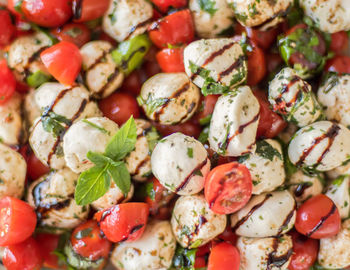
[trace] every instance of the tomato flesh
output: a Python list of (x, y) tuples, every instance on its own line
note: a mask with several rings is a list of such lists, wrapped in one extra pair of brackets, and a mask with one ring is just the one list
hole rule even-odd
[(56, 36), (58, 40), (63, 41), (67, 41), (75, 44), (76, 46), (81, 47), (90, 40), (91, 36), (91, 34), (89, 29), (86, 25), (78, 23), (71, 23), (58, 28), (52, 30), (51, 33), (55, 36)]
[(157, 7), (162, 13), (166, 13), (170, 8), (174, 8), (177, 9), (183, 7), (185, 7), (187, 4), (187, 0), (151, 0)]
[(350, 57), (348, 56), (340, 56), (338, 55), (327, 61), (325, 68), (326, 71), (335, 72), (341, 74), (349, 74), (350, 72)]
[(236, 247), (228, 243), (224, 242), (219, 244), (218, 244), (213, 247), (209, 256), (208, 266), (208, 270), (237, 270), (239, 269), (240, 261), (240, 257), (239, 252)]
[(8, 11), (4, 9), (5, 10), (0, 10), (0, 23), (1, 21), (0, 28), (0, 46), (8, 45), (10, 42), (15, 33), (15, 28), (13, 24), (12, 23), (10, 15)]
[(10, 69), (9, 69), (5, 60), (4, 59), (0, 61), (0, 105), (5, 103), (11, 98), (15, 91), (16, 85), (16, 81), (14, 76)]
[(201, 129), (201, 128), (199, 124), (192, 121), (186, 121), (185, 123), (174, 125), (162, 125), (153, 121), (152, 123), (157, 129), (160, 132), (162, 136), (167, 136), (173, 133), (180, 132), (186, 135), (191, 136), (196, 138), (200, 135)]
[(194, 117), (194, 120), (199, 123), (207, 122), (211, 119), (208, 119), (214, 111), (215, 105), (220, 95), (208, 95), (206, 96), (202, 96), (201, 98), (201, 102), (199, 108), (199, 110)]
[(248, 71), (247, 84), (251, 86), (257, 85), (265, 76), (266, 74), (266, 64), (264, 51), (260, 48), (252, 41), (251, 42), (252, 46), (252, 50), (251, 52), (247, 52), (248, 60), (247, 64), (248, 68)]
[(171, 73), (172, 72), (185, 72), (185, 70), (183, 60), (183, 53), (184, 47), (179, 47), (181, 48), (165, 48), (158, 52), (156, 56), (157, 60), (158, 63), (163, 72)]
[(72, 7), (73, 5), (73, 12), (74, 14), (73, 21), (78, 22), (84, 22), (96, 19), (102, 17), (107, 10), (109, 6), (109, 0), (73, 0)]
[(59, 241), (60, 236), (58, 235), (45, 233), (41, 233), (36, 236), (36, 240), (39, 244), (39, 248), (41, 256), (43, 260), (44, 266), (55, 269), (59, 269), (59, 260), (57, 256), (53, 252), (57, 249), (59, 242)]
[(349, 44), (349, 39), (348, 35), (345, 31), (341, 31), (339, 32), (334, 33), (331, 35), (331, 39), (330, 50), (334, 52), (335, 54), (340, 55), (344, 53), (345, 53), (348, 48)]
[(35, 180), (44, 175), (50, 172), (50, 168), (45, 165), (37, 158), (33, 152), (29, 155), (27, 162), (27, 173), (31, 180)]

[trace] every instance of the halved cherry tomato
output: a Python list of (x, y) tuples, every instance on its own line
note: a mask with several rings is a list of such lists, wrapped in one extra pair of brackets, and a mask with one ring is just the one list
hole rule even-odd
[(132, 114), (134, 118), (139, 118), (140, 114), (138, 105), (135, 97), (125, 93), (118, 92), (111, 95), (99, 101), (99, 107), (103, 114), (105, 116), (117, 123), (119, 125), (121, 125), (129, 119)]
[(91, 34), (89, 28), (84, 24), (75, 23), (71, 23), (58, 28), (52, 30), (51, 32), (58, 40), (63, 41), (67, 41), (75, 44), (76, 46), (81, 47), (91, 39)]
[(151, 40), (157, 47), (162, 48), (166, 47), (170, 44), (173, 45), (177, 45), (186, 44), (194, 40), (194, 26), (193, 21), (190, 10), (186, 9), (171, 14), (153, 23), (150, 27), (149, 32), (149, 36)]
[(237, 239), (238, 238), (236, 234), (234, 232), (231, 226), (229, 224), (227, 227), (226, 225), (225, 231), (218, 236), (217, 238), (221, 240), (225, 241), (233, 245), (236, 245)]
[(40, 242), (39, 248), (41, 256), (43, 260), (44, 266), (49, 268), (58, 269), (59, 267), (59, 258), (53, 252), (57, 249), (59, 241), (60, 236), (59, 235), (43, 233), (41, 233), (36, 236), (36, 240), (39, 244)]
[(280, 55), (279, 53), (267, 53), (265, 58), (267, 59), (266, 64), (267, 72), (269, 73), (273, 72), (280, 71), (281, 68), (283, 64), (283, 60)]
[(75, 253), (90, 260), (97, 260), (101, 258), (107, 258), (111, 249), (112, 245), (107, 239), (102, 237), (100, 230), (96, 221), (92, 220), (89, 220), (75, 228), (72, 234), (70, 239), (72, 247)]
[(33, 234), (35, 229), (37, 218), (33, 208), (27, 203), (19, 199), (11, 197), (3, 197), (0, 201), (0, 246), (12, 245), (17, 244), (23, 241)]
[(72, 15), (72, 5), (71, 0), (54, 0), (56, 1), (48, 0), (24, 0), (21, 4), (21, 10), (25, 16), (28, 20), (37, 24), (41, 26), (48, 27), (57, 27), (62, 25), (70, 19)]
[(153, 121), (152, 123), (157, 129), (161, 134), (163, 136), (167, 136), (173, 133), (180, 132), (186, 135), (191, 136), (196, 138), (200, 135), (201, 129), (200, 125), (191, 121), (187, 121), (187, 122), (181, 124), (173, 125), (162, 125)]
[(35, 180), (44, 175), (50, 172), (50, 168), (45, 165), (37, 158), (33, 152), (28, 156), (27, 167), (27, 173), (31, 180)]
[(7, 270), (40, 270), (42, 265), (42, 259), (39, 247), (37, 242), (31, 237), (20, 243), (11, 245), (6, 247), (4, 251), (3, 263)]
[(236, 247), (228, 243), (224, 242), (219, 244), (218, 244), (213, 247), (209, 256), (208, 266), (208, 270), (238, 270), (240, 265), (240, 257), (239, 252)]
[(122, 241), (131, 242), (136, 240), (141, 237), (145, 229), (147, 222), (149, 211), (149, 206), (145, 203), (136, 203), (127, 203), (119, 204), (108, 209), (100, 211), (95, 214), (95, 219), (100, 223), (100, 228), (107, 238), (109, 240), (113, 242), (118, 242)]
[(350, 57), (348, 56), (342, 56), (338, 55), (327, 61), (325, 68), (326, 71), (335, 72), (341, 74), (349, 74), (350, 72)]
[(301, 233), (311, 238), (318, 239), (324, 238), (331, 237), (335, 235), (340, 231), (341, 227), (341, 221), (340, 217), (339, 212), (335, 204), (330, 198), (322, 194), (313, 197), (304, 202), (297, 211), (295, 226), (296, 230)]
[(204, 256), (197, 256), (197, 254), (196, 254), (194, 266), (195, 269), (198, 269), (206, 267), (206, 260)]
[(248, 202), (251, 196), (253, 187), (250, 173), (245, 165), (234, 162), (224, 164), (216, 167), (210, 171), (205, 180), (204, 194), (209, 206), (215, 213), (222, 214), (229, 214), (239, 210)]
[(0, 23), (1, 21), (0, 28), (0, 46), (8, 45), (10, 42), (15, 33), (15, 27), (12, 22), (9, 12), (5, 9), (1, 9), (3, 10), (0, 10)]
[(120, 89), (120, 91), (130, 94), (137, 97), (140, 93), (142, 85), (140, 70), (139, 69), (135, 69), (137, 70), (132, 71), (124, 80), (122, 85)]
[(331, 35), (331, 39), (330, 50), (334, 52), (335, 54), (339, 55), (345, 53), (348, 48), (349, 43), (349, 39), (348, 34), (344, 31), (339, 31), (341, 32), (334, 33)]
[(59, 42), (61, 43), (56, 44), (51, 47), (44, 50), (40, 55), (42, 61), (48, 70), (51, 75), (61, 83), (65, 85), (70, 85), (74, 82), (80, 71), (82, 63), (82, 57), (80, 53), (79, 48), (74, 44), (70, 42), (64, 41)]
[(157, 7), (162, 13), (166, 13), (170, 8), (174, 8), (176, 9), (181, 8), (187, 6), (187, 0), (151, 0)]
[(169, 72), (167, 73), (176, 72), (185, 72), (185, 70), (183, 60), (183, 53), (184, 47), (180, 47), (178, 48), (165, 48), (158, 52), (156, 56), (157, 60), (158, 63), (163, 72)]
[(319, 247), (318, 241), (307, 237), (295, 231), (288, 232), (292, 236), (293, 246), (293, 254), (291, 258), (291, 261), (288, 268), (290, 270), (308, 270), (315, 262), (317, 258), (318, 252), (318, 245)]
[(78, 22), (84, 22), (96, 19), (102, 17), (107, 10), (109, 6), (109, 0), (73, 0), (72, 6), (73, 8), (73, 21)]
[(247, 84), (251, 86), (253, 86), (257, 84), (265, 77), (266, 73), (266, 68), (265, 55), (263, 50), (256, 45), (254, 41), (250, 41), (252, 47), (252, 51), (251, 52), (247, 51), (248, 61), (247, 60), (248, 71)]
[(10, 69), (8, 67), (5, 59), (1, 60), (0, 61), (0, 105), (6, 103), (11, 97), (15, 91), (16, 85), (16, 81), (14, 76)]
[(207, 119), (210, 117), (214, 110), (215, 105), (220, 95), (206, 95), (208, 96), (203, 96), (201, 97), (201, 101), (198, 112), (195, 114), (194, 119), (195, 122), (201, 123), (209, 121), (211, 119)]

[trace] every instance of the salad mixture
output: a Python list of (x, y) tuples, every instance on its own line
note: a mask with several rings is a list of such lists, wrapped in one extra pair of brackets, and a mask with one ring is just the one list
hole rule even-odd
[(293, 270), (350, 269), (350, 59), (349, 55), (350, 1), (345, 0), (5, 0), (0, 0), (0, 256), (4, 268), (10, 270), (64, 269), (175, 270), (271, 270), (286, 269)]

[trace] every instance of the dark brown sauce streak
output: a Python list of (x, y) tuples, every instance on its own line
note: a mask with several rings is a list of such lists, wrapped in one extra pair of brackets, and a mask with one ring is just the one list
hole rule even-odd
[(304, 150), (298, 161), (296, 163), (297, 166), (300, 166), (311, 152), (320, 142), (326, 138), (328, 138), (329, 139), (328, 144), (326, 148), (320, 157), (317, 162), (320, 163), (326, 154), (329, 150), (333, 143), (335, 138), (339, 132), (340, 128), (339, 126), (333, 123), (331, 127), (328, 129), (326, 133), (314, 139), (310, 147)]
[(150, 160), (150, 156), (148, 154), (145, 159), (140, 162), (137, 166), (134, 173), (132, 174), (134, 175), (138, 175), (140, 172), (141, 168), (147, 164)]
[(294, 195), (297, 197), (301, 197), (305, 191), (305, 190), (311, 186), (312, 186), (312, 183), (307, 182), (303, 182), (305, 183), (298, 184), (294, 191)]
[(145, 26), (151, 22), (152, 20), (152, 18), (149, 18), (151, 19), (147, 19), (146, 21), (141, 22), (135, 26), (133, 26), (130, 30), (128, 34), (125, 38), (125, 40), (128, 40), (131, 36), (137, 29)]
[(103, 52), (100, 57), (97, 58), (94, 63), (93, 63), (84, 71), (85, 75), (89, 70), (91, 70), (97, 66), (97, 65), (101, 63), (104, 58), (110, 53), (111, 53), (112, 50), (113, 52), (113, 48), (109, 49), (111, 50), (103, 51)]
[(281, 226), (279, 227), (277, 235), (280, 236), (285, 228), (287, 227), (295, 213), (297, 206), (295, 201), (294, 199), (294, 204), (293, 208), (286, 217)]
[(119, 242), (124, 242), (128, 240), (129, 236), (136, 232), (145, 226), (145, 224), (139, 224), (137, 225), (132, 228), (131, 229), (129, 234), (127, 234), (129, 235), (125, 237)]
[(136, 53), (141, 52), (141, 53), (146, 52), (146, 47), (143, 46), (139, 48), (138, 49), (133, 51), (126, 60), (122, 60), (121, 65), (121, 66), (123, 69), (127, 69), (128, 68), (128, 64), (129, 62), (133, 57)]
[(223, 71), (218, 74), (218, 81), (220, 82), (222, 78), (223, 77), (230, 74), (232, 71), (240, 66), (243, 60), (241, 57), (237, 59), (233, 64)]
[(77, 1), (73, 1), (72, 5), (73, 15), (73, 19), (77, 20), (81, 18), (82, 12), (82, 5), (84, 0), (75, 0)]
[(327, 215), (322, 217), (320, 220), (312, 230), (305, 235), (308, 237), (309, 237), (313, 234), (319, 229), (321, 228), (324, 223), (337, 209), (336, 205), (333, 203), (332, 207), (328, 214)]
[(273, 266), (280, 268), (289, 260), (293, 253), (293, 249), (291, 247), (286, 253), (279, 256), (276, 255), (278, 248), (279, 239), (278, 238), (274, 238), (273, 241), (273, 250), (272, 252), (268, 254), (267, 266), (266, 270), (271, 270)]
[(175, 193), (180, 191), (185, 188), (189, 181), (196, 171), (200, 170), (207, 164), (208, 160), (208, 158), (207, 157), (204, 161), (197, 165), (183, 181), (180, 185), (176, 188)]
[(117, 65), (113, 73), (108, 77), (107, 82), (97, 93), (101, 98), (108, 87), (114, 80), (119, 74), (120, 73), (119, 68)]
[(187, 111), (187, 113), (181, 117), (179, 121), (174, 124), (180, 123), (191, 113), (196, 106), (196, 103), (192, 102), (188, 108)]
[(30, 74), (29, 67), (30, 69), (30, 64), (35, 61), (39, 57), (41, 52), (48, 48), (50, 46), (45, 46), (41, 48), (37, 51), (30, 57), (29, 58), (27, 63), (25, 67), (24, 65), (24, 72), (23, 70), (24, 75), (24, 79), (28, 79), (27, 78)]
[[(193, 235), (199, 234), (198, 233), (199, 229), (206, 223), (209, 221), (202, 215), (200, 215), (199, 218), (199, 223), (195, 225), (195, 229), (193, 233)], [(193, 237), (194, 236), (190, 237), (192, 239)]]

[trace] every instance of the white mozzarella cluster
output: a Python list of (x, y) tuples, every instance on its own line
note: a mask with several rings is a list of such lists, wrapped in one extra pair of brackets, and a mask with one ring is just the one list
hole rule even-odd
[(343, 176), (333, 180), (327, 189), (325, 195), (332, 199), (332, 200), (338, 208), (340, 216), (342, 219), (347, 218), (350, 214), (350, 178), (347, 176)]

